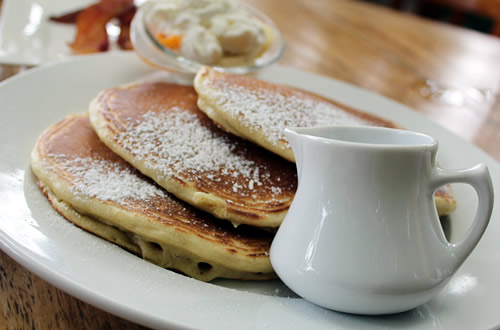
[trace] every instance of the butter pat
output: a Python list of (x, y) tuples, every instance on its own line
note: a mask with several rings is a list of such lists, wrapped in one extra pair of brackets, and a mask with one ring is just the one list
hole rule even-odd
[(152, 0), (145, 3), (146, 6), (151, 6), (147, 19), (154, 28), (154, 35), (182, 35), (182, 43), (179, 49), (170, 49), (185, 57), (204, 64), (214, 64), (222, 60), (226, 57), (238, 56), (249, 57), (258, 56), (269, 43), (265, 24), (254, 17), (242, 6), (237, 1), (227, 0)]

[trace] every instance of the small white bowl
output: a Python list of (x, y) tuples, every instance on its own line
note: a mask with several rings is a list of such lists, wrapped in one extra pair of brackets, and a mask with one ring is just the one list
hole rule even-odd
[[(131, 40), (137, 54), (147, 63), (161, 69), (183, 73), (196, 73), (202, 66), (207, 65), (187, 58), (169, 49), (161, 44), (154, 36), (151, 30), (153, 28), (147, 20), (150, 16), (148, 10), (152, 10), (153, 6), (141, 6), (138, 10), (131, 24)], [(273, 41), (263, 53), (250, 61), (246, 61), (245, 65), (234, 65), (230, 66), (216, 65), (212, 65), (213, 68), (219, 71), (241, 74), (246, 74), (266, 67), (278, 61), (284, 52), (285, 45), (285, 41), (280, 31), (270, 18), (252, 7), (241, 5), (257, 19), (264, 23), (271, 29), (273, 37)]]

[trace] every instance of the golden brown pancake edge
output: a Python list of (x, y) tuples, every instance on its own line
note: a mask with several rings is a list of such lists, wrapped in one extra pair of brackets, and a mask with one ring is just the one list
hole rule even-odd
[[(77, 154), (84, 157), (91, 155), (100, 160), (108, 158), (113, 163), (120, 162), (119, 167), (128, 166), (133, 173), (133, 169), (102, 144), (92, 130), (86, 115), (69, 116), (46, 130), (39, 138), (31, 156), (32, 169), (41, 182), (44, 192), (56, 209), (71, 221), (77, 218), (86, 218), (88, 223), (99, 222), (101, 227), (111, 227), (122, 236), (131, 238), (122, 244), (116, 241), (116, 235), (110, 240), (133, 252), (132, 242), (143, 251), (143, 257), (164, 267), (177, 269), (195, 278), (207, 281), (217, 277), (248, 279), (265, 279), (275, 277), (269, 260), (268, 251), (272, 237), (267, 233), (253, 231), (246, 237), (244, 232), (234, 228), (230, 224), (222, 223), (209, 215), (199, 211), (171, 197), (166, 198), (181, 206), (173, 219), (166, 208), (162, 209), (165, 198), (148, 202), (135, 200), (129, 205), (124, 206), (116, 202), (78, 194), (71, 187), (72, 177), (60, 169), (60, 163)], [(187, 217), (179, 218), (183, 211), (184, 206), (187, 210)], [(71, 143), (76, 135), (78, 143)], [(184, 264), (177, 262), (184, 259)], [(66, 140), (60, 143), (62, 137)], [(79, 144), (81, 149), (74, 145)], [(196, 218), (191, 218), (194, 213)]]

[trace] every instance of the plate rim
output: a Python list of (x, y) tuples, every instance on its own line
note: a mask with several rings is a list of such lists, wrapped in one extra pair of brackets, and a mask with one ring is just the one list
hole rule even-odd
[[(164, 318), (158, 318), (157, 315), (131, 308), (125, 304), (117, 304), (117, 301), (96, 292), (89, 293), (81, 284), (73, 282), (64, 277), (60, 278), (62, 275), (35, 258), (30, 250), (18, 242), (13, 242), (13, 238), (6, 235), (2, 230), (2, 226), (0, 224), (0, 248), (15, 260), (25, 267), (46, 280), (53, 285), (68, 293), (101, 309), (140, 324), (155, 327), (171, 326), (176, 327), (186, 327), (190, 325), (174, 322), (166, 322)], [(128, 52), (121, 53), (109, 53), (75, 57), (69, 57), (62, 60), (56, 60), (7, 79), (0, 83), (0, 93), (16, 82), (27, 80), (36, 75), (64, 65), (74, 65), (79, 62), (91, 61), (99, 61), (103, 58), (123, 57), (122, 60), (132, 61), (133, 56), (135, 61), (139, 61), (134, 55)], [(281, 70), (291, 75), (300, 75), (323, 82), (334, 82), (339, 86), (343, 86), (350, 90), (370, 98), (375, 98), (402, 109), (411, 110), (405, 106), (369, 91), (331, 78), (318, 75), (313, 73), (305, 72), (296, 69), (279, 66), (275, 66), (269, 70)], [(499, 170), (497, 161), (476, 146), (456, 136), (433, 123), (422, 115), (415, 112), (416, 115), (429, 122), (435, 129), (444, 130), (448, 134), (458, 138), (470, 147), (487, 162), (489, 167), (493, 164), (496, 176)], [(0, 173), (4, 166), (5, 161), (1, 160), (0, 165)], [(25, 164), (25, 169), (30, 164)]]

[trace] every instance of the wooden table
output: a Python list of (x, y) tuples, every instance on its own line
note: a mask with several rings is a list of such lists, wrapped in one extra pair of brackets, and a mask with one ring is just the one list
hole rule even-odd
[[(248, 3), (268, 14), (281, 29), (287, 41), (287, 50), (279, 63), (325, 75), (374, 91), (407, 105), (466, 140), (480, 147), (495, 159), (500, 161), (500, 39), (475, 32), (441, 24), (353, 0), (321, 0), (309, 1), (247, 0)], [(0, 251), (0, 325), (10, 328), (61, 329), (79, 328), (114, 329), (141, 329), (142, 327), (104, 312), (66, 294), (20, 266), (4, 253)], [(23, 67), (0, 65), (0, 81), (27, 68)]]

